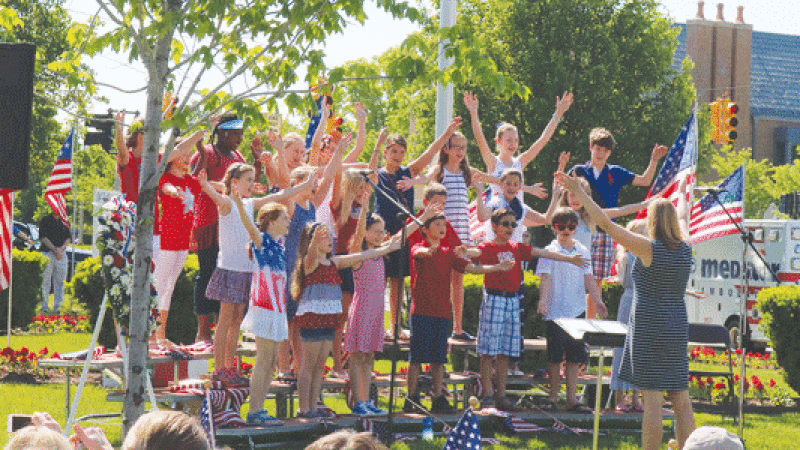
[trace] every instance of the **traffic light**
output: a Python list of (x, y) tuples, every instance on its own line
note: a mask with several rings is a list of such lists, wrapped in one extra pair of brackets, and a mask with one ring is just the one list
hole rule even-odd
[(736, 128), (738, 124), (738, 119), (736, 116), (739, 110), (738, 105), (734, 102), (728, 101), (727, 99), (723, 99), (722, 118), (720, 132), (723, 141), (728, 142), (735, 140), (738, 135)]
[(111, 113), (106, 114), (93, 114), (91, 119), (86, 120), (86, 126), (94, 129), (98, 131), (89, 131), (85, 134), (84, 141), (84, 146), (96, 145), (100, 145), (106, 152), (110, 152), (112, 148), (114, 140), (114, 119)]
[(710, 136), (712, 141), (718, 143), (722, 141), (721, 129), (722, 117), (722, 99), (718, 99), (710, 104), (710, 117), (711, 127)]

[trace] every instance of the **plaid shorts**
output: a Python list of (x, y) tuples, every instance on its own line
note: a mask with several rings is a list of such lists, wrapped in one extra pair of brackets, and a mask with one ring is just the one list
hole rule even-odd
[(602, 231), (598, 231), (592, 234), (591, 248), (593, 275), (595, 279), (603, 279), (608, 277), (614, 260), (614, 241), (609, 235)]
[(484, 299), (481, 305), (477, 341), (477, 351), (479, 355), (506, 355), (512, 357), (518, 357), (521, 352), (521, 329), (519, 299), (516, 293), (508, 293), (512, 296), (498, 295), (484, 291)]

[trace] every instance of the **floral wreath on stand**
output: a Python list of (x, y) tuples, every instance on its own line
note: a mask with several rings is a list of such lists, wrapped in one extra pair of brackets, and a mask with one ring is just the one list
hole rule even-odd
[[(123, 336), (128, 336), (133, 285), (133, 262), (135, 246), (134, 229), (136, 214), (136, 206), (134, 202), (124, 200), (124, 195), (120, 195), (113, 198), (102, 206), (102, 210), (99, 222), (97, 246), (101, 257), (103, 277), (109, 302), (111, 305), (115, 322), (120, 329)], [(148, 336), (158, 327), (157, 299), (153, 274), (154, 267), (151, 262), (149, 274), (150, 292), (149, 300), (150, 308), (150, 314), (148, 322)]]

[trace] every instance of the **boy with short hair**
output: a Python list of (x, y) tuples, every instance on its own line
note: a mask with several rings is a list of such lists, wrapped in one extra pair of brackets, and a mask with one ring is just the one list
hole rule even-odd
[[(665, 156), (668, 151), (667, 147), (657, 144), (653, 148), (649, 164), (643, 175), (638, 175), (622, 166), (606, 164), (616, 143), (613, 136), (606, 128), (595, 128), (590, 131), (589, 140), (590, 160), (582, 165), (576, 165), (568, 172), (585, 178), (591, 187), (593, 200), (603, 208), (617, 208), (619, 192), (625, 185), (642, 186), (649, 186), (652, 182), (655, 175), (659, 159)], [(603, 279), (609, 276), (614, 257), (614, 241), (607, 233), (599, 229), (593, 230), (591, 250), (593, 273), (596, 285), (600, 288)], [(592, 303), (587, 295), (587, 317), (592, 319), (595, 315)]]
[[(480, 366), (482, 385), (485, 396), (480, 405), (484, 407), (495, 405), (502, 410), (512, 410), (515, 406), (505, 395), (506, 382), (509, 357), (518, 357), (522, 349), (520, 313), (518, 293), (523, 282), (522, 263), (534, 257), (555, 259), (565, 264), (571, 263), (580, 268), (587, 262), (581, 254), (566, 255), (553, 251), (536, 248), (511, 239), (517, 225), (514, 212), (505, 208), (499, 208), (491, 215), (491, 224), (495, 235), (492, 240), (482, 242), (477, 248), (480, 252), (479, 256), (473, 258), (473, 263), (493, 265), (504, 263), (513, 263), (512, 269), (503, 273), (490, 273), (484, 276), (484, 296), (479, 315), (477, 350), (480, 357)], [(493, 386), (493, 372), (496, 373), (496, 385)]]
[[(520, 191), (531, 193), (542, 189), (532, 186), (526, 186), (522, 185), (523, 175), (518, 169), (510, 168), (503, 171), (500, 177), (501, 183), (500, 195), (494, 195), (484, 204), (481, 197), (477, 198), (477, 204), (478, 220), (487, 221), (485, 240), (491, 240), (495, 238), (494, 228), (489, 221), (493, 211), (503, 208), (508, 209), (514, 214), (517, 225), (510, 239), (521, 243), (523, 233), (528, 227), (539, 226), (547, 223), (546, 217), (540, 213), (536, 212), (520, 201), (518, 195)], [(482, 186), (476, 185), (477, 192), (482, 192)]]
[(455, 411), (443, 394), (443, 383), (444, 365), (447, 361), (447, 346), (452, 327), (452, 308), (450, 300), (450, 283), (442, 282), (449, 279), (452, 270), (471, 273), (488, 273), (509, 270), (513, 265), (512, 261), (486, 266), (477, 266), (462, 257), (467, 255), (467, 250), (462, 246), (455, 248), (448, 247), (444, 240), (447, 230), (447, 223), (443, 214), (437, 214), (425, 221), (421, 229), (425, 238), (411, 247), (411, 307), (410, 314), (411, 336), (408, 373), (408, 397), (403, 408), (403, 412), (413, 412), (419, 409), (415, 406), (420, 404), (420, 396), (417, 387), (421, 364), (430, 364), (433, 381), (432, 389), (434, 397), (431, 408), (431, 413), (449, 413)]
[[(584, 342), (580, 340), (574, 340), (553, 321), (557, 318), (585, 318), (586, 304), (583, 293), (588, 291), (601, 318), (607, 317), (607, 309), (602, 300), (600, 290), (592, 277), (592, 268), (580, 268), (558, 261), (541, 259), (538, 263), (537, 272), (541, 279), (540, 286), (540, 300), (538, 310), (547, 323), (547, 369), (551, 390), (548, 402), (542, 408), (546, 411), (553, 411), (560, 391), (560, 368), (562, 361), (566, 360), (567, 410), (577, 412), (592, 412), (589, 408), (579, 403), (576, 398), (577, 382), (579, 365), (587, 363), (588, 355)], [(552, 226), (556, 238), (546, 249), (566, 255), (582, 255), (589, 258), (588, 249), (572, 238), (578, 223), (578, 215), (570, 208), (564, 207), (557, 209), (553, 217)]]

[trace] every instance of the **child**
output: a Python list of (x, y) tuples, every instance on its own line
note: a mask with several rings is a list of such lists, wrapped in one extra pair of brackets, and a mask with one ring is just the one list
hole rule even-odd
[[(565, 91), (562, 97), (556, 97), (556, 110), (548, 124), (536, 142), (526, 151), (522, 153), (519, 157), (515, 157), (519, 142), (517, 128), (513, 125), (503, 122), (497, 128), (495, 140), (498, 154), (494, 155), (489, 147), (480, 124), (478, 113), (479, 102), (472, 92), (464, 92), (464, 103), (470, 113), (473, 133), (477, 142), (488, 173), (496, 177), (500, 176), (507, 169), (513, 168), (523, 172), (525, 167), (534, 159), (551, 138), (562, 118), (573, 102), (573, 95)], [(497, 195), (502, 192), (497, 185), (491, 185), (491, 195)], [(546, 193), (542, 188), (531, 193), (545, 199)], [(522, 194), (520, 193), (519, 197), (522, 202)], [(533, 187), (540, 187), (540, 183)]]
[[(589, 141), (591, 159), (582, 165), (576, 165), (569, 172), (586, 179), (591, 187), (592, 197), (601, 208), (617, 208), (619, 193), (622, 187), (630, 184), (636, 186), (649, 186), (655, 174), (659, 159), (665, 156), (668, 150), (665, 146), (656, 144), (653, 149), (648, 167), (642, 175), (638, 175), (627, 169), (617, 165), (608, 165), (607, 161), (615, 145), (615, 139), (609, 131), (603, 128), (595, 128), (590, 132)], [(608, 277), (613, 260), (614, 246), (613, 240), (602, 230), (598, 229), (592, 234), (591, 250), (595, 282), (600, 287), (603, 279)], [(588, 309), (587, 318), (594, 318), (594, 311)]]
[(303, 350), (302, 364), (298, 378), (299, 404), (298, 417), (310, 419), (321, 417), (316, 408), (316, 399), (320, 393), (326, 359), (331, 350), (336, 327), (341, 320), (342, 307), (341, 279), (337, 270), (373, 258), (382, 256), (399, 247), (399, 240), (393, 240), (390, 244), (374, 249), (348, 255), (332, 256), (332, 240), (326, 226), (318, 222), (308, 224), (303, 228), (298, 249), (297, 262), (292, 278), (292, 295), (300, 301), (295, 319), (300, 327)]
[[(402, 135), (394, 133), (387, 137), (388, 129), (384, 129), (378, 139), (376, 150), (383, 144), (383, 152), (385, 159), (385, 165), (377, 171), (378, 177), (377, 185), (383, 193), (376, 193), (376, 200), (375, 213), (383, 219), (389, 234), (396, 234), (402, 227), (405, 222), (397, 216), (401, 210), (385, 196), (391, 197), (396, 202), (405, 207), (410, 213), (414, 214), (414, 191), (413, 187), (402, 188), (401, 180), (415, 178), (430, 164), (437, 150), (441, 147), (442, 143), (434, 142), (426, 151), (407, 166), (402, 165), (407, 149), (407, 141)], [(390, 281), (390, 309), (392, 317), (397, 306), (401, 283), (409, 273), (408, 262), (409, 248), (407, 245), (403, 248), (388, 255), (385, 275)], [(394, 336), (394, 324), (392, 320), (389, 330), (389, 335)]]
[[(586, 306), (584, 299), (584, 291), (589, 292), (601, 317), (605, 318), (607, 313), (599, 288), (592, 278), (590, 267), (580, 268), (561, 262), (549, 260), (538, 260), (537, 274), (541, 277), (539, 311), (547, 322), (547, 368), (551, 390), (548, 402), (541, 407), (546, 411), (553, 411), (560, 391), (560, 366), (566, 355), (567, 410), (577, 412), (592, 412), (589, 408), (579, 403), (576, 397), (578, 370), (579, 365), (587, 362), (588, 354), (583, 341), (574, 340), (552, 321), (559, 318), (585, 318)], [(568, 255), (582, 255), (585, 259), (589, 258), (588, 249), (572, 238), (578, 223), (577, 213), (567, 208), (560, 208), (553, 215), (553, 229), (557, 238), (545, 249)]]
[[(243, 198), (242, 204), (248, 217), (252, 217), (254, 209), (259, 209), (267, 203), (281, 200), (290, 197), (298, 192), (311, 188), (314, 180), (309, 180), (302, 185), (260, 198), (250, 198), (255, 181), (256, 169), (252, 166), (240, 163), (233, 163), (228, 169), (224, 177), (225, 196), (211, 190), (209, 196), (216, 206), (219, 214), (219, 246), (220, 250), (217, 266), (209, 281), (205, 295), (210, 299), (220, 301), (220, 312), (214, 336), (214, 347), (215, 365), (214, 378), (223, 381), (232, 386), (248, 384), (248, 380), (236, 371), (233, 364), (243, 314), (249, 300), (253, 268), (253, 264), (247, 253), (250, 237), (241, 220), (238, 206), (229, 197), (234, 194)], [(200, 178), (201, 184), (208, 185), (204, 176)]]
[(506, 261), (495, 265), (477, 266), (464, 259), (468, 251), (462, 246), (455, 249), (447, 246), (444, 240), (447, 229), (444, 215), (435, 214), (425, 221), (421, 229), (426, 239), (412, 247), (410, 324), (411, 328), (411, 335), (408, 374), (408, 397), (403, 408), (403, 412), (415, 412), (420, 402), (420, 395), (417, 391), (417, 382), (422, 364), (430, 364), (433, 381), (432, 389), (434, 397), (431, 408), (431, 413), (449, 413), (455, 411), (443, 394), (443, 385), (444, 365), (447, 361), (447, 341), (452, 324), (452, 309), (448, 302), (450, 295), (450, 284), (441, 281), (450, 277), (448, 271), (476, 273), (489, 273), (509, 270), (514, 266), (513, 261)]
[[(513, 231), (511, 239), (517, 242), (521, 242), (523, 232), (529, 227), (542, 225), (546, 223), (545, 216), (531, 209), (520, 200), (519, 195), (522, 191), (530, 192), (530, 187), (522, 186), (522, 173), (517, 169), (511, 168), (503, 171), (500, 178), (502, 189), (499, 194), (489, 198), (485, 205), (481, 195), (477, 199), (479, 221), (488, 221), (494, 211), (503, 208), (512, 211), (517, 226)], [(485, 240), (492, 240), (495, 236), (493, 223), (487, 222)], [(476, 190), (480, 193), (481, 187), (476, 185)]]
[[(478, 257), (473, 258), (473, 263), (490, 265), (508, 261), (513, 263), (512, 269), (507, 272), (486, 274), (484, 278), (484, 299), (480, 308), (477, 349), (480, 358), (481, 376), (484, 398), (481, 402), (482, 407), (496, 405), (499, 409), (512, 410), (515, 406), (505, 395), (505, 390), (509, 357), (518, 357), (521, 352), (521, 328), (518, 292), (523, 282), (521, 264), (533, 257), (544, 258), (571, 263), (581, 269), (585, 261), (579, 253), (569, 256), (550, 250), (542, 250), (513, 240), (512, 236), (517, 228), (515, 213), (507, 208), (499, 208), (492, 213), (490, 221), (495, 234), (492, 240), (483, 242), (476, 248), (481, 252)], [(493, 386), (493, 373), (496, 373), (496, 385)]]
[(283, 423), (269, 415), (263, 407), (267, 392), (270, 386), (274, 369), (274, 364), (280, 344), (288, 338), (288, 327), (286, 319), (285, 290), (287, 284), (287, 276), (285, 250), (281, 242), (289, 229), (289, 219), (285, 206), (275, 203), (268, 203), (261, 208), (258, 215), (258, 230), (254, 225), (240, 197), (234, 193), (231, 197), (236, 205), (241, 220), (252, 241), (251, 253), (259, 269), (253, 273), (248, 310), (240, 329), (254, 333), (256, 342), (256, 359), (251, 378), (250, 401), (250, 410), (247, 416), (247, 424), (256, 426), (277, 425)]

